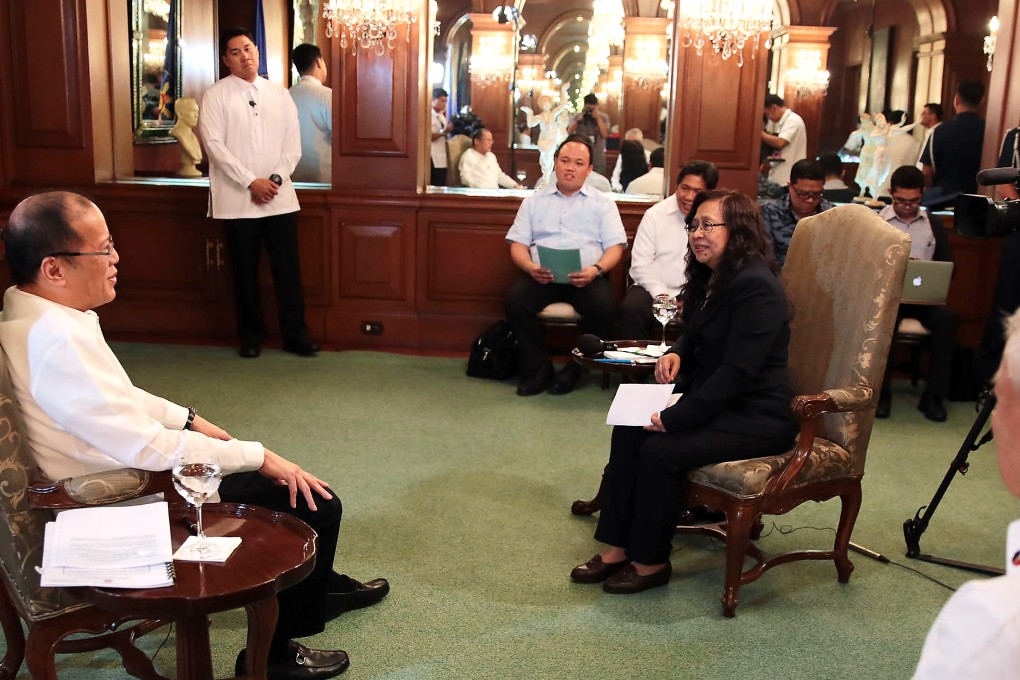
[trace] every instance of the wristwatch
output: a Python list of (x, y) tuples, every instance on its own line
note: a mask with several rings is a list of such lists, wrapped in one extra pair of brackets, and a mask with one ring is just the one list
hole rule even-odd
[(605, 276), (606, 274), (605, 270), (597, 263), (596, 262), (593, 266), (597, 269), (598, 273), (597, 276)]
[(186, 430), (192, 430), (193, 428), (194, 421), (197, 416), (197, 412), (195, 408), (191, 406), (187, 407), (188, 413), (187, 419), (183, 429)]
[(279, 174), (275, 174), (269, 175), (269, 180), (277, 186), (282, 186), (283, 180)]

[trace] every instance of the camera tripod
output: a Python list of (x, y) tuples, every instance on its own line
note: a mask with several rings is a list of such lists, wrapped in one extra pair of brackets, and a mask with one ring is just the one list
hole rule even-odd
[(979, 412), (972, 426), (929, 504), (918, 509), (914, 518), (906, 520), (902, 526), (907, 547), (907, 557), (964, 570), (991, 575), (1003, 575), (1003, 569), (938, 557), (920, 552), (920, 539), (954, 477), (956, 473), (966, 474), (969, 469), (968, 455), (991, 440), (993, 436), (990, 428), (981, 436), (996, 402), (996, 398), (989, 388), (979, 398)]

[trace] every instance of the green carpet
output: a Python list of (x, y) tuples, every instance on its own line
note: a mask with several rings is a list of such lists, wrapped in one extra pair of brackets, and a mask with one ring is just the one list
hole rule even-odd
[[(464, 360), (359, 352), (323, 353), (311, 360), (268, 350), (259, 360), (239, 360), (230, 348), (119, 344), (114, 347), (137, 386), (194, 407), (238, 437), (256, 439), (329, 480), (345, 504), (336, 568), (363, 580), (385, 575), (392, 583), (392, 594), (378, 606), (343, 615), (307, 645), (348, 650), (353, 663), (344, 677), (353, 679), (566, 678), (906, 678), (915, 666), (926, 631), (950, 592), (917, 574), (852, 553), (856, 568), (848, 585), (839, 585), (831, 562), (804, 562), (781, 566), (743, 589), (735, 620), (721, 616), (723, 554), (705, 538), (677, 537), (673, 557), (674, 575), (668, 587), (630, 597), (604, 595), (599, 587), (571, 584), (568, 570), (595, 553), (594, 520), (569, 515), (570, 501), (593, 494), (608, 453), (610, 428), (603, 423), (612, 396), (589, 375), (575, 394), (516, 398), (512, 385), (464, 377)], [(901, 526), (933, 493), (975, 417), (974, 404), (949, 403), (949, 423), (929, 423), (915, 408), (919, 390), (903, 382), (894, 393), (893, 417), (875, 426), (864, 484), (864, 505), (852, 540), (956, 587), (970, 577), (963, 572), (905, 559)], [(991, 444), (973, 455), (971, 473), (955, 480), (922, 541), (923, 550), (968, 561), (1001, 565), (1006, 524), (1017, 515), (1015, 502), (1002, 485)], [(840, 506), (835, 502), (805, 505), (767, 525), (764, 550), (830, 546)], [(243, 614), (233, 611), (213, 617), (212, 643), (217, 676), (228, 676), (245, 634)], [(112, 652), (59, 658), (59, 676), (84, 680), (124, 677)], [(173, 676), (173, 637), (157, 657), (157, 668)], [(151, 654), (166, 634), (161, 629), (143, 641)]]

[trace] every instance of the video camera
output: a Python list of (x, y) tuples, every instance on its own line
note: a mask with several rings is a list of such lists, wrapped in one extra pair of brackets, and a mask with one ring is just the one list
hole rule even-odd
[[(1004, 237), (1020, 228), (1020, 201), (1015, 200), (995, 201), (983, 195), (962, 194), (956, 197), (954, 215), (954, 228), (962, 237), (973, 238)], [(1020, 192), (1020, 170), (1011, 167), (985, 169), (977, 173), (976, 180), (978, 184), (983, 186), (1013, 184)]]

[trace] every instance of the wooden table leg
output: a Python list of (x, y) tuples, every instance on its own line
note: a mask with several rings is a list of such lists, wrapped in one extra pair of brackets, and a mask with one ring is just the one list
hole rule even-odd
[(209, 629), (207, 615), (177, 618), (176, 649), (177, 675), (178, 680), (213, 680), (213, 675), (209, 636)]
[(278, 604), (276, 596), (265, 599), (246, 606), (248, 629), (246, 653), (247, 672), (251, 678), (264, 679), (267, 673), (268, 654), (271, 641), (276, 626), (278, 615)]

